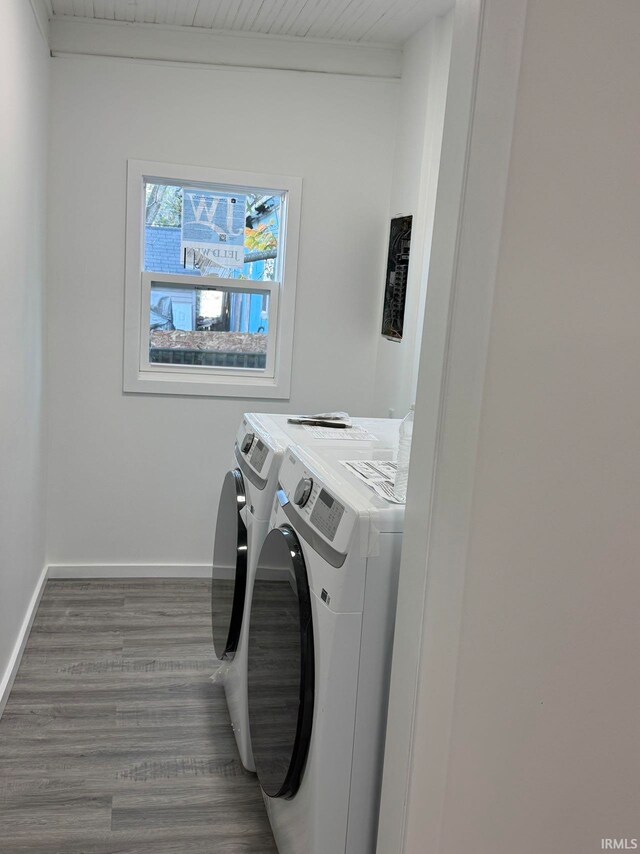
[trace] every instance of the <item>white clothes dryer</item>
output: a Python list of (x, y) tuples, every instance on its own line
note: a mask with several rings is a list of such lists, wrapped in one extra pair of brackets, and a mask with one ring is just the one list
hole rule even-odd
[[(340, 464), (344, 451), (288, 448), (282, 463), (271, 525), (258, 560), (251, 607), (248, 649), (248, 708), (253, 757), (279, 854), (371, 854), (375, 850), (404, 511), (404, 506), (387, 503)], [(371, 450), (351, 449), (350, 459), (371, 459)]]
[(250, 744), (247, 701), (247, 646), (251, 597), (258, 556), (268, 531), (281, 462), (287, 446), (296, 442), (327, 452), (329, 448), (343, 449), (342, 453), (351, 454), (357, 450), (367, 449), (367, 453), (397, 444), (399, 421), (392, 419), (352, 419), (354, 426), (364, 428), (374, 438), (363, 440), (348, 439), (346, 431), (335, 430), (336, 438), (316, 440), (313, 433), (300, 425), (288, 424), (288, 415), (270, 415), (246, 412), (238, 428), (231, 466), (224, 479), (219, 502), (214, 545), (211, 606), (214, 650), (217, 658), (222, 660), (216, 675), (223, 683), (233, 729), (242, 763), (249, 770), (255, 770)]

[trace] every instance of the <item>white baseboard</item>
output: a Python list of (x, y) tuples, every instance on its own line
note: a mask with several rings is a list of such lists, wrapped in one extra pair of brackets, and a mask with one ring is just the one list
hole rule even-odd
[(46, 566), (41, 573), (30, 601), (21, 627), (10, 658), (0, 683), (0, 717), (3, 712), (14, 682), (37, 610), (43, 593), (48, 574), (48, 569)]
[(98, 564), (80, 565), (73, 564), (71, 565), (48, 565), (48, 578), (53, 579), (97, 579), (120, 578), (211, 578), (211, 564), (118, 564), (108, 565)]

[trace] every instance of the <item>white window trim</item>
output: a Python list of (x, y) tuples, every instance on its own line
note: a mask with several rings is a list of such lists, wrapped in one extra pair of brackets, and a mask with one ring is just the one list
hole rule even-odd
[[(125, 271), (125, 305), (123, 386), (124, 392), (228, 397), (288, 399), (290, 395), (294, 326), (296, 280), (302, 185), (301, 178), (136, 160), (128, 160)], [(144, 272), (144, 180), (163, 182), (219, 184), (263, 190), (265, 194), (285, 192), (283, 223), (287, 223), (279, 238), (280, 282), (216, 279), (211, 286), (270, 293), (267, 365), (265, 371), (237, 368), (220, 369), (198, 366), (161, 365), (149, 363), (149, 291), (151, 282), (162, 282), (177, 286), (202, 286), (212, 281), (207, 278)]]

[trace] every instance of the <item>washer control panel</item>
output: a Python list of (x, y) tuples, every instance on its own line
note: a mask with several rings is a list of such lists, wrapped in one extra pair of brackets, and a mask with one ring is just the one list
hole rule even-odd
[(250, 462), (252, 466), (257, 472), (261, 472), (268, 454), (269, 450), (265, 443), (260, 439), (256, 440), (250, 456)]
[(345, 510), (344, 506), (337, 501), (326, 489), (322, 488), (317, 496), (313, 509), (310, 516), (310, 521), (328, 540), (333, 541)]

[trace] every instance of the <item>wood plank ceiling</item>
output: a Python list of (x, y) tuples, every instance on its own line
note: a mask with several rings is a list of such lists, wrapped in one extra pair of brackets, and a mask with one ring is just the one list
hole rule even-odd
[(435, 15), (441, 14), (453, 5), (453, 0), (51, 0), (54, 16), (66, 16), (237, 31), (307, 38), (329, 39), (395, 45), (401, 44)]

